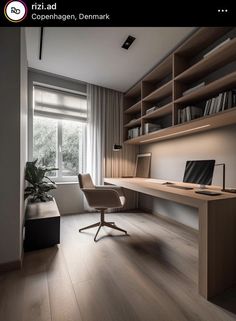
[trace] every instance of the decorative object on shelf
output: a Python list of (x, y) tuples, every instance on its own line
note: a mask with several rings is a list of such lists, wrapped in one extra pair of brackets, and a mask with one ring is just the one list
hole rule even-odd
[(59, 169), (57, 168), (50, 168), (38, 166), (36, 166), (37, 160), (37, 158), (35, 161), (29, 162), (26, 163), (25, 175), (25, 179), (29, 184), (30, 185), (25, 188), (24, 198), (27, 199), (28, 197), (31, 203), (40, 202), (45, 202), (53, 200), (53, 198), (48, 192), (53, 189), (57, 188), (56, 184), (45, 174)]
[(116, 144), (114, 144), (113, 147), (113, 151), (115, 151), (116, 152), (121, 150), (122, 149), (122, 145)]
[(222, 42), (211, 50), (204, 55), (203, 58), (206, 58), (207, 57), (221, 47), (227, 43), (232, 39), (230, 38), (228, 38)]
[(152, 123), (145, 123), (144, 126), (144, 134), (147, 134), (161, 129), (161, 125), (160, 124)]
[(193, 92), (200, 88), (205, 86), (205, 82), (201, 82), (201, 83), (193, 87), (189, 88), (189, 89), (184, 91), (182, 94), (182, 96), (184, 96)]
[(222, 166), (223, 171), (222, 182), (222, 187), (221, 191), (226, 192), (232, 193), (236, 193), (236, 188), (226, 188), (225, 185), (226, 184), (225, 180), (226, 168), (225, 163), (218, 163), (220, 164), (215, 164), (215, 166)]
[(154, 111), (159, 107), (156, 106), (154, 106), (146, 110), (146, 114), (148, 114)]

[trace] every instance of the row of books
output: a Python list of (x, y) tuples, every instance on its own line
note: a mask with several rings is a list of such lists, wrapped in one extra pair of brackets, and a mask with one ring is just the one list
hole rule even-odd
[(221, 93), (219, 95), (209, 99), (206, 101), (204, 106), (188, 106), (184, 108), (180, 109), (178, 109), (178, 123), (181, 123), (195, 119), (200, 117), (209, 115), (222, 111), (235, 107), (236, 107), (236, 89), (232, 89)]
[(139, 126), (140, 127), (135, 127), (128, 130), (128, 139), (131, 139), (137, 137), (141, 135), (141, 127)]
[(203, 116), (203, 109), (201, 107), (195, 106), (187, 106), (187, 107), (180, 109), (178, 109), (178, 124), (183, 123), (187, 121), (191, 121), (192, 120)]
[(226, 91), (219, 94), (219, 95), (207, 100), (205, 106), (204, 112), (204, 116), (212, 114), (229, 109), (235, 106), (236, 106), (236, 89), (231, 89), (233, 90)]

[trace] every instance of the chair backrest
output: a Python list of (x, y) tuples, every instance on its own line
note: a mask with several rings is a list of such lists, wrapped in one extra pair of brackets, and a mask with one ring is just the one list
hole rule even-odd
[(95, 188), (95, 185), (94, 185), (91, 177), (90, 174), (86, 173), (87, 174), (79, 174), (78, 176), (79, 184), (81, 189), (86, 188)]

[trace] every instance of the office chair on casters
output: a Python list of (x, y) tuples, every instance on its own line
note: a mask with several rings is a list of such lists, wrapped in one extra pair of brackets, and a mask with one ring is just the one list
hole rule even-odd
[(92, 207), (99, 211), (101, 215), (100, 222), (87, 226), (83, 228), (79, 229), (79, 232), (94, 227), (99, 227), (94, 238), (95, 243), (97, 240), (97, 236), (102, 226), (106, 226), (120, 231), (126, 234), (128, 232), (116, 226), (114, 222), (109, 222), (105, 221), (105, 212), (107, 209), (118, 208), (122, 208), (125, 202), (125, 198), (122, 192), (122, 188), (115, 186), (95, 186), (91, 178), (90, 174), (78, 174), (79, 183), (80, 187), (85, 196), (90, 207)]

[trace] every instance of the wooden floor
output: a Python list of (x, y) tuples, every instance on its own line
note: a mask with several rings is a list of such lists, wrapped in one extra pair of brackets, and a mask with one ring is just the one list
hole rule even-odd
[(100, 233), (101, 238), (99, 242), (94, 243), (93, 238), (95, 232), (94, 228), (88, 232), (78, 233), (78, 229), (86, 225), (94, 223), (98, 218), (98, 214), (84, 214), (62, 217), (61, 242), (60, 246), (25, 254), (23, 270), (0, 275), (0, 321), (193, 321), (227, 321), (236, 320), (236, 297), (235, 293), (229, 293), (213, 302), (208, 302), (197, 294), (197, 268), (198, 262), (197, 235), (181, 227), (166, 222), (151, 215), (140, 213), (115, 213), (107, 215), (109, 220), (115, 221), (117, 225), (127, 230), (131, 236), (123, 236), (117, 231), (112, 231), (105, 227)]

